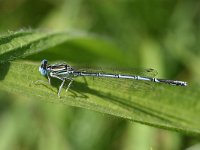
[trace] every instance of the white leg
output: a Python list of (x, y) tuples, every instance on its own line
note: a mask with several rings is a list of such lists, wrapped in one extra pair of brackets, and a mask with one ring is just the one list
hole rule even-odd
[(53, 75), (52, 75), (50, 76), (58, 79), (59, 79), (63, 81), (65, 79), (60, 77), (59, 76)]
[(65, 79), (62, 79), (63, 81), (59, 88), (58, 95), (59, 99), (60, 97), (60, 93), (65, 82)]
[(69, 79), (70, 81), (67, 87), (66, 92), (67, 92), (71, 85), (73, 81), (73, 79)]
[(49, 75), (47, 75), (48, 80), (50, 85), (51, 85), (51, 79)]

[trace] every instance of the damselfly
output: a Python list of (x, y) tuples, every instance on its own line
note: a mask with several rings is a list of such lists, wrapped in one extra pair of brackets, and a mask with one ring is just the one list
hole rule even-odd
[[(44, 60), (42, 60), (40, 68), (39, 66), (39, 71), (43, 76), (47, 76), (49, 81), (49, 84), (51, 84), (51, 77), (53, 78), (57, 78), (61, 80), (62, 80), (62, 82), (59, 88), (58, 93), (58, 97), (60, 97), (60, 93), (64, 84), (66, 80), (68, 80), (70, 81), (67, 87), (66, 92), (69, 89), (74, 79), (74, 78), (82, 76), (98, 77), (109, 78), (117, 78), (134, 80), (151, 81), (151, 82), (166, 83), (171, 85), (182, 86), (187, 86), (187, 82), (174, 80), (161, 79), (149, 77), (145, 77), (136, 75), (123, 74), (113, 73), (92, 72), (85, 70), (77, 70), (73, 68), (69, 65), (65, 63), (59, 64), (48, 65), (48, 62), (45, 58)], [(150, 72), (154, 69), (148, 69), (144, 71)]]

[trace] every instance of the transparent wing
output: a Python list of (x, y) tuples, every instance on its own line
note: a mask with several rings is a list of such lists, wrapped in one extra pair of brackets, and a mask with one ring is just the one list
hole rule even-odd
[[(151, 85), (154, 84), (153, 82), (145, 81), (130, 79), (113, 78), (103, 77), (99, 77), (96, 76), (92, 77), (77, 77), (80, 78), (85, 78), (87, 82), (85, 86), (88, 86), (92, 88), (93, 89), (98, 89), (98, 91), (106, 91), (109, 93), (110, 91), (120, 93), (134, 93), (136, 92), (143, 93), (150, 90), (155, 86)], [(157, 71), (153, 69), (149, 68), (144, 69), (138, 68), (130, 68), (126, 69), (113, 68), (109, 68), (95, 67), (97, 68), (91, 67), (87, 68), (79, 67), (79, 69), (77, 69), (77, 66), (75, 71), (85, 72), (88, 73), (96, 73), (115, 74), (138, 76), (149, 77), (153, 78), (157, 75)]]
[(80, 81), (82, 84), (82, 88), (86, 90), (81, 91), (83, 92), (90, 93), (98, 94), (99, 96), (103, 94), (104, 93), (118, 95), (135, 95), (138, 93), (143, 94), (148, 93), (148, 92), (153, 90), (154, 89), (154, 85), (155, 83), (147, 81), (136, 80), (130, 79), (111, 78), (97, 77), (78, 77), (73, 81), (75, 81), (70, 88), (71, 89), (77, 92), (82, 92), (78, 90), (76, 89), (80, 89), (79, 85), (77, 84), (76, 83)]
[[(86, 87), (91, 87), (91, 89), (99, 89), (96, 91), (106, 91), (108, 92), (113, 91), (117, 92), (126, 93), (141, 91), (143, 92), (148, 90), (151, 89), (151, 82), (131, 79), (112, 78), (104, 77), (100, 77), (96, 76), (92, 77), (88, 77), (77, 77), (76, 82), (77, 80), (85, 78), (87, 82), (83, 84)], [(157, 71), (153, 69), (149, 68), (145, 69), (131, 68), (126, 69), (113, 68), (109, 68), (95, 67), (97, 68), (91, 67), (84, 68), (82, 67), (75, 67), (77, 68), (73, 71), (77, 71), (89, 73), (96, 73), (115, 74), (128, 75), (137, 76), (150, 77), (154, 77), (157, 75)], [(62, 70), (52, 72), (52, 74), (60, 78), (73, 78), (66, 70), (65, 68), (64, 70), (60, 69)], [(54, 67), (52, 68), (59, 68), (64, 64), (56, 64), (52, 66)]]
[(152, 78), (156, 76), (158, 74), (157, 71), (151, 68), (144, 68), (146, 69), (138, 68), (105, 68), (97, 67), (99, 68), (94, 68), (90, 67), (92, 68), (79, 68), (77, 69), (76, 67), (76, 71), (84, 72), (97, 73), (102, 73), (115, 74), (130, 75), (134, 75), (132, 76), (136, 75), (146, 77), (152, 77)]

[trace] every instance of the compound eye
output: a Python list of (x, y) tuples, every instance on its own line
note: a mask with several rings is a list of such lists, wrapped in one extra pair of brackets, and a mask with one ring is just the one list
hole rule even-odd
[(45, 59), (41, 61), (41, 68), (46, 69), (47, 67), (47, 63), (49, 62)]
[(49, 62), (45, 59), (41, 61), (41, 66), (39, 67), (39, 71), (43, 76), (47, 75), (47, 62)]
[(39, 67), (39, 72), (42, 73), (40, 74), (44, 76), (47, 75), (47, 70), (41, 67)]

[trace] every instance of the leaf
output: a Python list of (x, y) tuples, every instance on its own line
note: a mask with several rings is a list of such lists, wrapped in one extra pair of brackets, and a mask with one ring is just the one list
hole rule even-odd
[(55, 46), (65, 42), (69, 40), (69, 39), (73, 39), (87, 36), (85, 32), (71, 31), (73, 30), (67, 31), (47, 32), (36, 30), (22, 30), (15, 32), (11, 32), (0, 36), (0, 63), (2, 63), (8, 61), (13, 60), (20, 57), (20, 58), (33, 54), (38, 53), (38, 52)]
[[(52, 86), (48, 85), (47, 79), (41, 76), (38, 71), (38, 66), (41, 64), (27, 61), (18, 61), (13, 63), (2, 64), (0, 68), (2, 72), (0, 78), (3, 79), (0, 83), (0, 89), (5, 90), (16, 95), (34, 100), (56, 103), (65, 104), (97, 111), (115, 116), (149, 125), (191, 134), (200, 134), (200, 120), (199, 116), (200, 104), (198, 100), (200, 95), (199, 86), (178, 87), (174, 86), (152, 83), (150, 85), (146, 85), (147, 83), (132, 81), (118, 82), (101, 79), (93, 79), (88, 77), (84, 80), (83, 78), (77, 78), (72, 85), (68, 92), (63, 91), (66, 87), (62, 90), (60, 99), (58, 98), (57, 93), (61, 81), (57, 80), (53, 80)], [(140, 85), (139, 88), (134, 85)], [(10, 68), (8, 70), (4, 68)], [(2, 76), (6, 74), (6, 77)]]
[[(52, 32), (52, 33), (32, 31), (22, 31), (18, 32), (14, 32), (0, 37), (1, 49), (0, 56), (0, 99), (6, 97), (1, 95), (3, 93), (11, 93), (10, 98), (40, 101), (63, 104), (84, 108), (112, 115), (118, 117), (137, 122), (161, 128), (163, 128), (189, 134), (200, 135), (200, 120), (199, 116), (200, 104), (199, 100), (200, 94), (200, 85), (190, 84), (186, 87), (180, 87), (154, 83), (137, 81), (132, 80), (93, 78), (88, 77), (84, 78), (80, 77), (75, 79), (71, 86), (69, 92), (64, 92), (67, 86), (67, 82), (61, 93), (61, 98), (59, 99), (57, 94), (61, 81), (56, 79), (52, 79), (52, 85), (49, 85), (46, 78), (40, 75), (38, 69), (41, 59), (46, 58), (53, 61), (60, 60), (68, 60), (76, 64), (82, 64), (82, 61), (88, 59), (90, 64), (93, 64), (103, 57), (105, 61), (115, 62), (121, 65), (129, 64), (129, 60), (113, 45), (105, 42), (97, 38), (92, 39), (90, 35), (86, 34), (84, 36), (71, 34), (60, 32)], [(8, 60), (25, 57), (28, 56), (24, 60), (8, 62)], [(73, 38), (79, 40), (68, 40)], [(128, 61), (121, 61), (125, 59)]]

